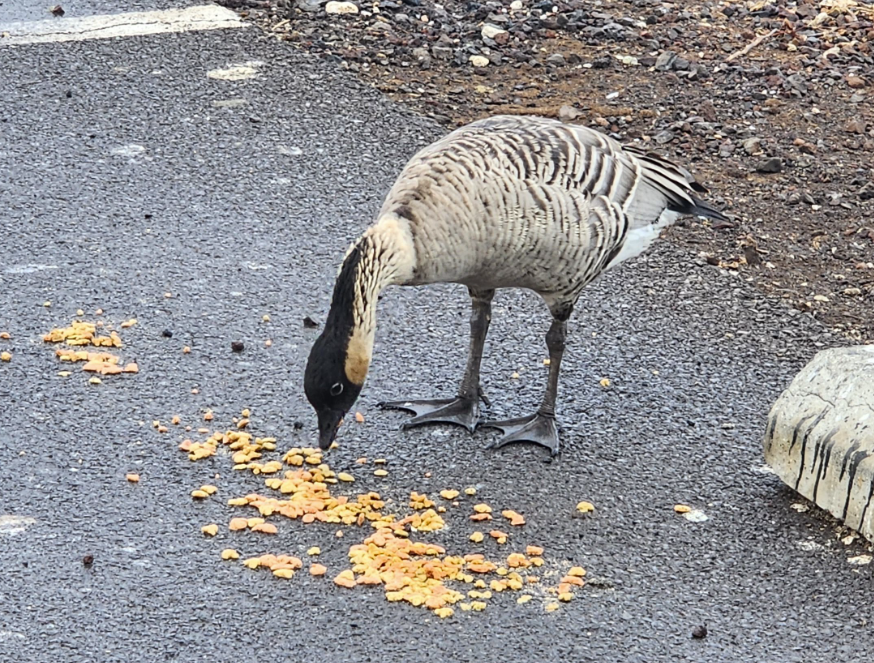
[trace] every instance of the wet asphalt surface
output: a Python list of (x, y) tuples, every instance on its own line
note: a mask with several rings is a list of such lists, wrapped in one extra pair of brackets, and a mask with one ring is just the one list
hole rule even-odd
[[(460, 613), (445, 621), (422, 609), (388, 603), (377, 588), (346, 590), (302, 572), (288, 582), (219, 559), (220, 549), (298, 554), (317, 544), (332, 575), (346, 566), (346, 551), (365, 531), (352, 527), (338, 540), (332, 527), (277, 520), (279, 535), (266, 539), (223, 531), (213, 540), (200, 535), (200, 526), (235, 516), (225, 499), (264, 488), (258, 478), (231, 470), (227, 455), (192, 464), (176, 447), (184, 432), (156, 433), (150, 423), (176, 415), (197, 427), (206, 408), (215, 412), (213, 427), (223, 430), (244, 407), (251, 408), (254, 433), (277, 436), (280, 449), (313, 443), (316, 423), (303, 396), (301, 372), (316, 331), (303, 328), (304, 316), (324, 321), (334, 274), (347, 245), (368, 223), (404, 160), (441, 132), (343, 75), (249, 29), (0, 50), (0, 324), (13, 360), (0, 365), (0, 513), (35, 519), (18, 534), (0, 527), (0, 661), (253, 661), (257, 660), (454, 661), (862, 661), (874, 654), (871, 567), (852, 567), (845, 561), (865, 548), (836, 541), (833, 522), (816, 511), (797, 513), (793, 494), (762, 468), (761, 437), (768, 407), (819, 346), (837, 343), (814, 322), (762, 297), (744, 283), (664, 244), (588, 287), (572, 320), (558, 403), (564, 451), (557, 462), (544, 463), (544, 450), (520, 446), (489, 453), (482, 447), (498, 433), (438, 427), (399, 432), (405, 414), (377, 410), (380, 399), (452, 394), (466, 360), (468, 303), (464, 288), (389, 289), (381, 304), (374, 364), (359, 406), (367, 422), (346, 424), (327, 462), (358, 477), (353, 494), (372, 488), (401, 505), (410, 492), (477, 485), (479, 501), (525, 513), (528, 523), (510, 542), (545, 546), (547, 566), (583, 565), (595, 580), (556, 613), (546, 614), (541, 600), (518, 606), (513, 595), (495, 597), (483, 614)], [(524, 414), (535, 408), (545, 381), (547, 310), (530, 292), (499, 292), (484, 362), (484, 384), (496, 416)], [(138, 361), (140, 374), (109, 377), (95, 386), (76, 367), (68, 378), (41, 335), (99, 307), (108, 323), (137, 317), (138, 325), (122, 331), (124, 359)], [(474, 552), (463, 508), (444, 531), (421, 536), (454, 552)], [(257, 59), (257, 78), (237, 82), (207, 79), (207, 71)], [(390, 476), (380, 479), (354, 462), (360, 456), (387, 458)], [(672, 512), (681, 501), (704, 511), (710, 520), (694, 524)], [(195, 505), (188, 493), (207, 481), (220, 487), (217, 497)], [(575, 517), (574, 505), (583, 498), (596, 504), (594, 517)], [(693, 640), (691, 630), (704, 623), (708, 637)], [(142, 475), (137, 486), (124, 481), (127, 471)], [(490, 557), (511, 551), (485, 544)], [(235, 339), (247, 345), (242, 354), (230, 351)]]

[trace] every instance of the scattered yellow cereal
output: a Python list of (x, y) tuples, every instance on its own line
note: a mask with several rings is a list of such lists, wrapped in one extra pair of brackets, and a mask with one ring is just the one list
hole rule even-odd
[(216, 486), (212, 485), (201, 485), (200, 490), (210, 495), (214, 494), (218, 490)]
[(243, 518), (232, 518), (229, 523), (229, 530), (234, 531), (242, 530), (248, 528), (248, 524), (247, 519)]
[(516, 602), (519, 604), (524, 604), (528, 602), (532, 599), (532, 595), (528, 594), (526, 594), (519, 597)]
[(567, 573), (568, 576), (577, 577), (581, 578), (586, 576), (586, 571), (583, 567), (575, 566), (570, 569)]
[(272, 571), (273, 575), (281, 578), (290, 579), (294, 576), (294, 570), (287, 568), (279, 568)]
[(307, 552), (308, 555), (313, 556), (320, 555), (321, 551), (319, 547), (313, 546), (308, 549)]
[(525, 520), (522, 515), (512, 510), (502, 510), (502, 516), (510, 521), (511, 526), (521, 526), (525, 524)]
[(198, 490), (193, 490), (191, 493), (191, 497), (197, 499), (203, 499), (208, 497), (209, 495), (208, 493), (202, 490), (196, 489)]
[(388, 471), (383, 469), (378, 469), (374, 471), (374, 475), (380, 477), (384, 477), (388, 475)]
[(221, 556), (223, 560), (233, 560), (237, 559), (241, 556), (238, 551), (234, 549), (229, 548), (225, 549), (221, 552)]
[(588, 513), (593, 512), (595, 507), (591, 502), (586, 501), (582, 501), (577, 504), (576, 509), (581, 513)]
[(568, 602), (573, 599), (573, 594), (570, 592), (564, 592), (558, 594), (558, 599), (563, 602)]
[(218, 524), (210, 524), (202, 527), (201, 532), (209, 536), (215, 536), (218, 531)]
[(11, 353), (7, 351), (3, 351), (0, 355), (0, 359), (4, 362), (10, 362), (12, 358), (12, 354)]
[(343, 472), (341, 472), (337, 474), (337, 478), (341, 481), (346, 482), (354, 482), (355, 480), (353, 476), (351, 474)]
[(441, 607), (443, 608), (438, 608), (433, 611), (438, 617), (443, 618), (448, 618), (454, 614), (454, 610), (450, 607)]
[(482, 503), (480, 504), (474, 505), (473, 509), (477, 513), (491, 513), (492, 509), (489, 505)]
[(691, 507), (687, 505), (683, 504), (677, 504), (673, 507), (675, 512), (680, 514), (687, 513), (691, 512)]
[(125, 475), (128, 482), (135, 483), (139, 482), (140, 478), (139, 474), (133, 473), (129, 473)]
[(553, 612), (559, 609), (560, 605), (558, 603), (554, 602), (550, 602), (545, 606), (545, 610), (548, 612)]
[(348, 569), (343, 571), (334, 578), (334, 583), (342, 587), (351, 588), (355, 587), (356, 583), (353, 572), (353, 571)]
[(470, 540), (476, 543), (481, 543), (484, 539), (484, 535), (483, 533), (479, 531), (475, 531), (469, 536)]
[(327, 568), (321, 564), (311, 564), (309, 571), (312, 576), (323, 576), (327, 573)]
[(476, 488), (472, 487), (469, 487), (464, 489), (464, 493), (469, 496), (473, 496), (476, 495)]
[(453, 500), (459, 496), (459, 491), (455, 490), (447, 489), (448, 490), (443, 490), (439, 493), (441, 497), (447, 500)]

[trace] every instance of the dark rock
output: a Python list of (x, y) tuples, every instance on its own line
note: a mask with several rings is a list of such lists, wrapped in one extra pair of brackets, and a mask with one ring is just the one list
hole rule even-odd
[(657, 58), (655, 64), (656, 71), (669, 71), (672, 67), (674, 62), (678, 57), (676, 53), (671, 51), (663, 51)]
[(763, 173), (780, 173), (783, 169), (783, 160), (778, 157), (771, 157), (760, 162), (756, 167), (756, 171)]
[(654, 140), (659, 144), (666, 144), (670, 142), (674, 139), (675, 135), (673, 132), (666, 130), (660, 132), (654, 136)]

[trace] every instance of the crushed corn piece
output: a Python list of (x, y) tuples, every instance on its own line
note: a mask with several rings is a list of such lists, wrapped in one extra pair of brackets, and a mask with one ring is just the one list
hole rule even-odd
[(528, 594), (526, 594), (521, 596), (516, 600), (517, 604), (524, 604), (528, 602), (532, 599), (532, 595)]
[(585, 577), (587, 571), (582, 567), (576, 566), (569, 569), (567, 576), (580, 577)]
[(244, 529), (248, 528), (248, 524), (246, 518), (232, 518), (229, 523), (229, 530), (234, 531), (244, 530)]
[(313, 556), (320, 555), (321, 551), (319, 547), (313, 546), (308, 549), (307, 552), (308, 555)]
[(356, 411), (355, 415), (355, 419), (357, 423), (364, 423), (365, 419), (362, 413), (357, 411)]
[(471, 603), (471, 609), (475, 611), (482, 611), (486, 609), (487, 605), (484, 601), (475, 601)]
[(188, 354), (192, 351), (191, 350), (189, 346), (184, 346), (182, 350), (182, 351), (184, 354)]
[(448, 490), (443, 490), (439, 493), (441, 497), (447, 500), (453, 500), (459, 496), (459, 491), (447, 489)]
[(229, 548), (225, 549), (221, 552), (221, 558), (224, 560), (233, 560), (237, 559), (241, 556), (238, 551), (234, 549)]
[(289, 568), (277, 568), (272, 571), (273, 575), (277, 577), (288, 579), (292, 578), (294, 574), (294, 570)]
[(438, 617), (443, 618), (448, 618), (454, 614), (454, 610), (450, 607), (441, 607), (443, 608), (438, 608), (433, 611)]
[(210, 524), (202, 527), (201, 532), (209, 536), (215, 536), (218, 531), (218, 524)]
[(135, 483), (139, 482), (140, 478), (139, 474), (133, 473), (128, 473), (125, 478), (131, 483)]
[(342, 472), (341, 472), (337, 474), (337, 478), (341, 481), (346, 482), (353, 482), (355, 481), (354, 477), (350, 474)]
[(588, 513), (594, 511), (594, 505), (590, 502), (586, 501), (582, 501), (577, 504), (576, 509), (578, 511), (581, 513)]
[(525, 520), (522, 515), (512, 510), (502, 510), (502, 516), (508, 520), (512, 526), (520, 526), (525, 524)]
[(464, 489), (464, 493), (469, 496), (473, 496), (476, 495), (476, 488), (472, 487), (469, 487)]
[(11, 335), (7, 332), (3, 331), (5, 332), (0, 332), (0, 339), (5, 340), (9, 340), (11, 339)]
[(208, 497), (210, 495), (206, 492), (198, 489), (199, 490), (193, 490), (191, 493), (191, 497), (197, 499), (203, 499)]
[(611, 382), (608, 378), (604, 378), (599, 381), (600, 386), (602, 386), (602, 388), (608, 388), (611, 386)]
[(677, 504), (673, 507), (675, 512), (680, 514), (687, 513), (691, 512), (691, 507), (687, 505), (683, 504)]
[(201, 490), (209, 495), (215, 494), (214, 493), (218, 490), (216, 486), (212, 485), (203, 485), (200, 487), (200, 491)]
[(383, 469), (378, 469), (374, 471), (374, 475), (380, 477), (384, 477), (388, 475), (388, 471)]
[(311, 564), (309, 571), (312, 576), (323, 576), (327, 573), (327, 568), (321, 564)]
[(491, 513), (492, 509), (489, 505), (485, 504), (476, 504), (473, 508), (476, 513)]
[(563, 592), (558, 594), (558, 599), (561, 601), (565, 602), (569, 602), (573, 598), (573, 594), (570, 592)]
[(484, 539), (484, 535), (482, 532), (476, 531), (469, 536), (470, 540), (476, 543), (481, 543)]
[(12, 354), (11, 353), (7, 351), (3, 351), (0, 355), (0, 359), (4, 362), (10, 362), (12, 358)]
[(275, 534), (278, 532), (277, 528), (274, 524), (270, 523), (261, 523), (251, 527), (251, 531), (255, 532), (259, 532), (267, 534)]
[(550, 602), (545, 606), (545, 610), (548, 612), (553, 612), (559, 609), (560, 605), (558, 603), (554, 602)]
[(348, 569), (343, 571), (334, 578), (334, 583), (342, 587), (351, 588), (355, 587), (356, 583), (353, 572), (353, 571)]

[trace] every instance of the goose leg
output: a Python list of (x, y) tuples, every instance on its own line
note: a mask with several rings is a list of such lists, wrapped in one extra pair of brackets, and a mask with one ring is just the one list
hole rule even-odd
[(490, 404), (482, 389), (480, 382), (480, 369), (484, 345), (491, 318), (491, 303), (495, 290), (477, 291), (469, 289), (472, 302), (472, 310), (470, 320), (470, 349), (466, 369), (457, 395), (454, 399), (402, 400), (379, 403), (381, 407), (412, 412), (415, 416), (403, 425), (405, 429), (420, 425), (434, 423), (449, 423), (463, 426), (471, 432), (475, 430), (479, 422), (479, 402), (480, 398), (488, 406)]
[(555, 420), (555, 408), (561, 361), (565, 347), (566, 331), (566, 322), (570, 312), (566, 315), (555, 317), (546, 336), (546, 342), (550, 357), (550, 366), (547, 387), (540, 407), (537, 412), (531, 415), (514, 419), (494, 422), (484, 422), (480, 426), (499, 429), (504, 433), (503, 437), (488, 445), (488, 449), (498, 449), (508, 444), (520, 442), (529, 442), (543, 446), (550, 450), (552, 456), (558, 455), (559, 441)]

